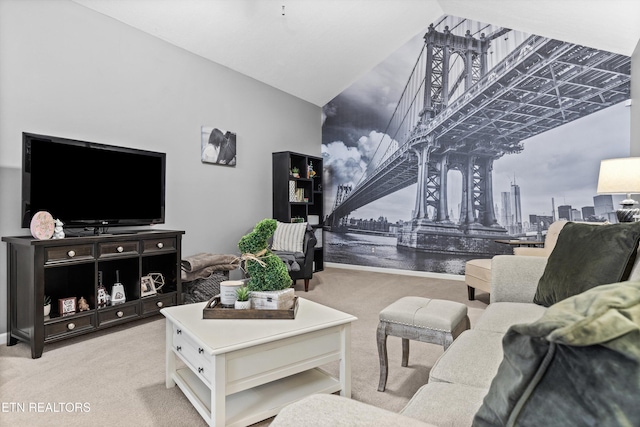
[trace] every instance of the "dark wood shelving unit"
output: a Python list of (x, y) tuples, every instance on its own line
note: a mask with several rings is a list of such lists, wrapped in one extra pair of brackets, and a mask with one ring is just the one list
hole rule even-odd
[[(19, 340), (30, 344), (33, 359), (41, 357), (45, 344), (157, 314), (163, 307), (180, 304), (182, 291), (180, 273), (182, 231), (153, 230), (110, 235), (104, 235), (44, 240), (38, 240), (31, 237), (3, 237), (2, 241), (7, 242), (8, 290), (8, 324), (7, 345), (15, 345)], [(96, 303), (100, 278), (108, 294), (116, 280), (116, 270), (125, 290), (126, 302), (118, 305), (98, 307)], [(161, 273), (166, 283), (156, 295), (141, 297), (141, 277), (152, 273)], [(79, 300), (82, 296), (88, 303), (90, 309), (61, 316), (58, 306), (58, 299), (73, 297)], [(50, 297), (52, 308), (49, 316), (44, 316), (43, 306), (45, 295)]]
[[(324, 219), (322, 171), (323, 158), (287, 151), (272, 153), (273, 205), (273, 218), (281, 222), (291, 222), (300, 217), (305, 222), (309, 222), (309, 217), (318, 217), (317, 224), (309, 223), (314, 228), (318, 242), (315, 248), (314, 257), (314, 271), (322, 271), (324, 267), (323, 223)], [(309, 165), (317, 173), (311, 178), (308, 172)], [(294, 177), (291, 172), (296, 167), (299, 171), (299, 177)]]

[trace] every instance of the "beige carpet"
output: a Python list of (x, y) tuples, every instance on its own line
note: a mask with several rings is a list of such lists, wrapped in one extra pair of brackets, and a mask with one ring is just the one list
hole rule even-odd
[[(81, 337), (47, 345), (41, 359), (30, 359), (30, 349), (23, 343), (9, 347), (0, 345), (0, 425), (25, 426), (205, 426), (204, 421), (177, 387), (166, 389), (164, 385), (164, 319), (159, 316), (136, 322)], [(431, 366), (442, 353), (442, 347), (412, 341), (408, 368), (400, 368), (401, 346), (399, 338), (389, 337), (388, 344), (390, 367), (386, 393), (377, 392), (379, 369), (375, 336), (379, 311), (400, 297), (408, 295), (454, 300), (468, 304), (472, 326), (488, 302), (488, 295), (477, 291), (477, 301), (468, 301), (464, 282), (330, 268), (314, 275), (309, 292), (305, 293), (301, 281), (296, 286), (297, 295), (358, 316), (352, 328), (352, 398), (394, 411), (399, 411), (419, 387), (426, 383)], [(337, 374), (337, 364), (327, 365), (327, 371)], [(270, 419), (256, 425), (267, 426)]]

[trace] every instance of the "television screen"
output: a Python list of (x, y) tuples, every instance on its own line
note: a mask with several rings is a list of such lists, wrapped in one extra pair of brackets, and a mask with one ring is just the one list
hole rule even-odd
[(62, 221), (66, 227), (100, 227), (164, 223), (166, 154), (162, 153), (48, 136), (23, 133), (22, 208), (22, 226), (28, 228), (33, 215), (39, 211), (48, 211), (53, 217)]

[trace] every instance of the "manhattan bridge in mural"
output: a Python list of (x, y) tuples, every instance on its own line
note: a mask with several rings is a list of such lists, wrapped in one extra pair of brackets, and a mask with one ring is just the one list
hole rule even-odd
[[(522, 42), (507, 52), (504, 48), (500, 60), (489, 66), (488, 54), (501, 50), (500, 44), (513, 32), (509, 29), (486, 26), (492, 32), (460, 32), (464, 19), (444, 18), (429, 26), (414, 67), (366, 173), (355, 186), (339, 185), (335, 201), (325, 223), (326, 228), (334, 232), (346, 231), (350, 214), (357, 209), (411, 185), (416, 185), (415, 204), (406, 207), (411, 220), (397, 229), (397, 247), (438, 254), (491, 255), (509, 250), (494, 240), (508, 238), (516, 229), (507, 230), (504, 220), (497, 218), (493, 193), (492, 174), (494, 162), (506, 154), (521, 153), (524, 140), (621, 102), (630, 97), (630, 57), (535, 35), (522, 37)], [(461, 174), (461, 198), (457, 220), (453, 220), (447, 198), (450, 170)], [(518, 209), (512, 193), (510, 203), (499, 201)], [(514, 181), (511, 190), (520, 197), (519, 188)]]

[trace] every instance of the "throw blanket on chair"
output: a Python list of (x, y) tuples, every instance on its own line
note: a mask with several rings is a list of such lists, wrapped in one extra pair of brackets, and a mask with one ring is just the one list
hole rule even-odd
[(184, 281), (190, 281), (202, 278), (207, 278), (215, 271), (226, 271), (238, 269), (239, 264), (238, 257), (234, 255), (201, 253), (187, 257), (181, 261), (181, 279)]
[(286, 264), (288, 271), (300, 271), (300, 266), (296, 260), (294, 252), (277, 251), (273, 253), (275, 254)]

